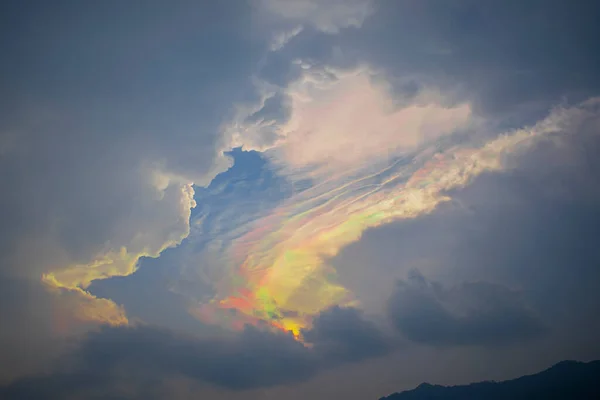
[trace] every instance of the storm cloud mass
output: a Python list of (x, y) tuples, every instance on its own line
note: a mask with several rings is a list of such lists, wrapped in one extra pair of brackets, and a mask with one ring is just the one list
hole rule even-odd
[(600, 252), (597, 243), (600, 233), (600, 47), (600, 5), (595, 1), (347, 0), (280, 0), (109, 2), (2, 2), (0, 14), (0, 160), (0, 398), (238, 399), (321, 398), (374, 399), (425, 381), (456, 384), (485, 379), (501, 380), (540, 370), (562, 359), (600, 359)]

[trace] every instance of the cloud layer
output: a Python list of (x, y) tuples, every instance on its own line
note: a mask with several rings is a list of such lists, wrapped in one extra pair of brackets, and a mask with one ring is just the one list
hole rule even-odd
[(334, 308), (326, 311), (318, 317), (314, 329), (306, 332), (305, 336), (311, 345), (311, 349), (300, 343), (289, 333), (262, 331), (250, 326), (238, 333), (218, 338), (198, 338), (175, 334), (167, 330), (147, 326), (106, 328), (87, 335), (74, 350), (61, 359), (54, 373), (18, 380), (0, 389), (1, 398), (11, 399), (30, 397), (61, 398), (69, 396), (82, 396), (93, 398), (131, 394), (135, 396), (150, 395), (161, 388), (154, 383), (159, 379), (182, 377), (237, 391), (265, 387), (307, 380), (322, 369), (330, 368), (345, 362), (356, 362), (384, 354), (389, 347), (386, 337), (373, 325), (364, 319), (358, 310)]
[(598, 238), (600, 89), (598, 3), (536, 0), (515, 4), (468, 1), (268, 0), (242, 2), (235, 8), (218, 2), (133, 5), (111, 0), (96, 4), (1, 4), (0, 50), (8, 61), (0, 66), (0, 321), (0, 397), (89, 398), (366, 398), (424, 380), (448, 383), (530, 372), (562, 358), (598, 358)]
[(464, 283), (457, 287), (447, 289), (435, 282), (430, 282), (417, 272), (413, 272), (407, 281), (400, 281), (395, 292), (390, 300), (390, 316), (395, 326), (411, 340), (436, 345), (468, 345), (501, 344), (515, 340), (533, 338), (543, 333), (544, 327), (538, 319), (522, 302), (517, 294), (501, 286), (482, 282)]

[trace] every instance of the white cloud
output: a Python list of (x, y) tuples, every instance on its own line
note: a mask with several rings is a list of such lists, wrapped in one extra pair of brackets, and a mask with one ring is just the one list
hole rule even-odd
[(293, 38), (302, 32), (303, 28), (302, 24), (290, 30), (284, 31), (278, 34), (276, 34), (271, 43), (270, 48), (271, 51), (277, 51), (281, 49)]
[[(269, 153), (277, 163), (292, 170), (309, 169), (329, 172), (361, 167), (374, 161), (381, 162), (404, 153), (410, 152), (439, 138), (467, 128), (475, 121), (469, 104), (465, 103), (452, 106), (444, 106), (444, 95), (429, 89), (422, 89), (409, 103), (399, 106), (382, 79), (372, 79), (377, 75), (368, 67), (345, 70), (324, 66), (318, 66), (301, 60), (294, 62), (301, 72), (300, 77), (282, 89), (271, 87), (271, 91), (265, 91), (262, 102), (254, 107), (240, 107), (236, 118), (225, 130), (225, 136), (230, 137), (238, 145), (243, 145), (249, 149), (265, 150), (272, 149)], [(278, 119), (250, 121), (248, 117), (254, 114), (264, 106), (266, 98), (275, 94), (279, 90), (290, 116)]]
[(318, 167), (328, 170), (355, 167), (377, 160), (381, 161), (413, 150), (422, 145), (466, 127), (471, 117), (471, 108), (467, 103), (448, 108), (433, 101), (429, 102), (423, 101), (397, 109), (394, 105), (394, 101), (381, 87), (377, 87), (370, 79), (367, 71), (360, 70), (351, 74), (341, 76), (324, 84), (308, 74), (289, 88), (288, 93), (291, 99), (291, 119), (281, 128), (281, 135), (286, 138), (278, 150), (288, 164), (295, 168)]

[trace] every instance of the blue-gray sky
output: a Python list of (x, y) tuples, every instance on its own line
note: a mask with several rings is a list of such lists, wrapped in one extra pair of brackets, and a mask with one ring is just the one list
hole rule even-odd
[(449, 384), (513, 377), (538, 370), (562, 359), (600, 359), (600, 294), (599, 208), (600, 200), (600, 92), (599, 5), (593, 1), (540, 0), (506, 1), (436, 0), (235, 0), (222, 2), (200, 1), (4, 1), (0, 8), (0, 187), (0, 394), (8, 398), (195, 398), (236, 399), (323, 398), (374, 399), (425, 381)]

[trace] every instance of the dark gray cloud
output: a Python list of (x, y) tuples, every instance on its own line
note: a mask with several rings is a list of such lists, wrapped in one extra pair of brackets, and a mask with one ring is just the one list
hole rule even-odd
[[(138, 7), (113, 1), (87, 6), (69, 0), (51, 5), (34, 1), (27, 7), (10, 1), (2, 4), (2, 29), (0, 51), (12, 62), (1, 65), (0, 84), (3, 91), (0, 128), (0, 185), (5, 193), (0, 200), (0, 218), (5, 222), (0, 230), (3, 270), (36, 277), (54, 264), (85, 263), (108, 248), (127, 246), (137, 230), (160, 231), (156, 224), (181, 232), (175, 225), (181, 199), (176, 195), (162, 197), (157, 179), (168, 178), (172, 190), (182, 181), (204, 184), (212, 177), (214, 168), (226, 168), (228, 160), (218, 157), (223, 145), (219, 126), (228, 117), (232, 103), (253, 90), (249, 79), (264, 46), (263, 39), (248, 34), (252, 20), (249, 6), (242, 4), (233, 10), (218, 5), (183, 2), (167, 6), (155, 2)], [(36, 259), (24, 259), (20, 251), (44, 254)], [(50, 254), (45, 247), (51, 247), (56, 254)]]
[(261, 332), (253, 328), (246, 328), (241, 334), (219, 339), (198, 339), (181, 336), (167, 330), (145, 327), (132, 328), (107, 328), (87, 336), (76, 351), (65, 356), (51, 374), (34, 376), (15, 381), (4, 388), (3, 398), (64, 398), (75, 395), (86, 396), (94, 393), (100, 388), (118, 393), (120, 382), (129, 382), (137, 391), (149, 382), (159, 383), (173, 377), (182, 376), (235, 390), (276, 385), (306, 379), (315, 373), (316, 365), (313, 355), (290, 335)]
[(344, 308), (336, 306), (322, 312), (314, 319), (312, 328), (302, 332), (306, 341), (312, 344), (314, 351), (322, 357), (326, 363), (335, 364), (341, 362), (349, 362), (358, 361), (373, 357), (385, 355), (392, 350), (393, 343), (373, 322), (363, 318), (361, 311), (355, 308)]
[(436, 282), (430, 282), (417, 271), (413, 271), (407, 280), (398, 282), (396, 290), (389, 301), (389, 314), (393, 324), (409, 339), (416, 342), (438, 345), (491, 345), (504, 344), (525, 339), (535, 338), (544, 332), (545, 328), (537, 317), (523, 302), (519, 294), (499, 285), (483, 282), (464, 283), (458, 286), (447, 288)]
[[(512, 4), (463, 0), (442, 1), (438, 0), (400, 2), (383, 1), (378, 4), (382, 12), (367, 20), (361, 31), (362, 41), (356, 31), (351, 38), (361, 41), (357, 45), (369, 55), (369, 59), (387, 67), (391, 75), (415, 75), (453, 86), (472, 100), (483, 114), (507, 117), (512, 115), (521, 117), (529, 111), (541, 112), (565, 96), (576, 102), (598, 91), (600, 83), (596, 72), (600, 63), (594, 39), (600, 32), (594, 21), (600, 10), (596, 1), (571, 2), (559, 0), (531, 0)], [(395, 51), (388, 51), (393, 42)]]
[(50, 374), (41, 374), (16, 380), (0, 389), (3, 398), (67, 398), (71, 396), (98, 396), (122, 396), (128, 398), (122, 386), (133, 388), (135, 397), (150, 390), (147, 385), (154, 390), (170, 378), (181, 376), (197, 381), (232, 390), (242, 390), (267, 387), (305, 381), (321, 370), (349, 362), (355, 362), (384, 355), (392, 350), (390, 342), (378, 328), (354, 308), (335, 308), (325, 311), (316, 318), (314, 328), (303, 332), (310, 347), (305, 346), (288, 333), (275, 333), (248, 326), (240, 333), (228, 333), (201, 338), (186, 336), (164, 329), (146, 326), (106, 328), (84, 335), (73, 351), (63, 356)]
[(51, 294), (44, 291), (40, 284), (21, 279), (9, 279), (5, 277), (0, 280), (0, 318), (2, 325), (0, 332), (0, 382), (37, 370), (42, 366), (57, 349), (57, 339), (53, 331), (53, 318), (55, 311)]
[(537, 120), (551, 107), (558, 103), (575, 104), (598, 93), (600, 89), (600, 58), (595, 39), (600, 33), (596, 20), (600, 12), (598, 2), (591, 0), (573, 2), (565, 0), (529, 0), (517, 3), (465, 0), (445, 0), (407, 1), (381, 0), (374, 2), (374, 13), (365, 19), (360, 29), (347, 29), (335, 36), (307, 28), (280, 51), (269, 55), (259, 75), (267, 81), (281, 86), (298, 77), (301, 72), (294, 60), (300, 59), (319, 65), (350, 67), (367, 62), (385, 76), (395, 94), (401, 98), (410, 97), (416, 87), (426, 86), (440, 88), (451, 102), (469, 101), (476, 112), (501, 128), (511, 128)]

